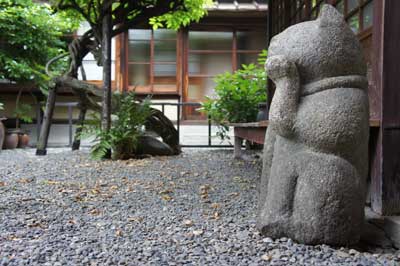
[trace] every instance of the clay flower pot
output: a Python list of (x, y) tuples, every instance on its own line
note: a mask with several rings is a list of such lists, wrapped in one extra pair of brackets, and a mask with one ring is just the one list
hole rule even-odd
[(256, 121), (260, 121), (267, 120), (268, 118), (267, 106), (266, 103), (259, 103), (258, 106), (259, 111), (258, 112), (257, 116)]
[(5, 128), (3, 122), (2, 124), (2, 120), (5, 120), (1, 118), (0, 119), (0, 150), (2, 149), (5, 137)]
[(3, 146), (4, 149), (13, 149), (17, 148), (19, 140), (18, 132), (17, 132), (14, 130), (7, 130), (6, 133)]
[(28, 134), (25, 132), (20, 132), (22, 133), (18, 134), (18, 138), (19, 138), (18, 142), (18, 146), (16, 147), (20, 148), (24, 148), (28, 147), (30, 138)]

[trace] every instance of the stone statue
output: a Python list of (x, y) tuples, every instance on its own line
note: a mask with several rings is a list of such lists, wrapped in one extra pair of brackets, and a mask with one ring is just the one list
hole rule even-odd
[(289, 237), (301, 243), (312, 244), (324, 243), (334, 245), (346, 245), (358, 242), (364, 219), (364, 207), (368, 166), (369, 110), (367, 90), (366, 67), (359, 42), (339, 12), (331, 5), (324, 5), (317, 20), (297, 24), (290, 27), (272, 39), (266, 64), (267, 73), (276, 85), (276, 91), (270, 109), (270, 124), (266, 134), (258, 221), (258, 227), (262, 234), (275, 238)]

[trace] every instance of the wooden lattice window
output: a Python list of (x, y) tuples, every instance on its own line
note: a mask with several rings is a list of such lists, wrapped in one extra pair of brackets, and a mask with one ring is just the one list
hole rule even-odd
[(188, 31), (188, 55), (187, 64), (189, 83), (187, 95), (189, 101), (200, 101), (204, 100), (204, 96), (212, 94), (215, 83), (213, 81), (216, 75), (226, 72), (231, 72), (241, 67), (242, 64), (256, 63), (258, 55), (265, 48), (267, 42), (265, 32), (261, 31), (241, 29), (234, 29), (230, 31)]
[(308, 4), (306, 0), (296, 0), (291, 2), (290, 19), (290, 23), (291, 25), (294, 24), (301, 22), (307, 19), (308, 13)]
[(311, 18), (313, 19), (317, 17), (323, 3), (328, 3), (332, 4), (342, 13), (343, 13), (347, 22), (355, 33), (360, 33), (368, 30), (372, 27), (373, 9), (373, 0), (318, 0), (312, 0), (311, 3), (312, 12), (311, 13)]
[[(206, 95), (211, 96), (214, 94), (215, 80), (216, 75), (237, 70), (243, 64), (256, 63), (258, 55), (262, 50), (266, 48), (267, 41), (265, 31), (258, 29), (226, 29), (221, 31), (199, 30), (189, 30), (187, 36), (187, 51), (185, 78), (188, 82), (184, 87), (184, 101), (189, 102), (200, 102), (204, 101)], [(186, 119), (196, 119), (201, 116), (196, 109), (199, 107), (186, 107)]]
[(128, 84), (130, 88), (135, 88), (136, 91), (140, 93), (167, 92), (177, 92), (177, 33), (171, 30), (161, 29), (155, 31), (150, 29), (133, 29), (128, 31)]
[(352, 29), (355, 33), (359, 33), (367, 30), (372, 27), (373, 19), (372, 21), (373, 15), (373, 6), (374, 0), (340, 0), (336, 2), (336, 6), (338, 10), (342, 12), (345, 16), (348, 23)]

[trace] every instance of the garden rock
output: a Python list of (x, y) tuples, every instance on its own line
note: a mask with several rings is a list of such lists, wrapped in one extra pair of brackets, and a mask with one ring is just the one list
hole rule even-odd
[(172, 148), (167, 144), (163, 142), (162, 142), (156, 138), (151, 136), (140, 136), (138, 140), (137, 154), (153, 155), (154, 156), (158, 155), (161, 156), (169, 156), (174, 154), (174, 152)]
[(359, 42), (339, 12), (332, 6), (325, 4), (318, 19), (294, 25), (272, 39), (266, 64), (267, 73), (276, 85), (276, 92), (272, 101), (270, 112), (270, 124), (266, 135), (258, 220), (258, 228), (264, 235), (274, 238), (289, 237), (301, 243), (316, 244), (348, 245), (358, 243), (364, 220), (364, 208), (368, 162), (369, 114), (367, 89), (366, 68)]

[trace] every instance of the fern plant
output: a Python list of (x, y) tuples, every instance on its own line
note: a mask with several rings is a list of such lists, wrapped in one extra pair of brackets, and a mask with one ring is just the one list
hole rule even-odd
[(135, 154), (139, 136), (144, 135), (144, 124), (151, 112), (150, 104), (148, 99), (141, 102), (137, 101), (133, 92), (131, 92), (122, 94), (118, 93), (113, 94), (112, 102), (113, 104), (111, 127), (108, 132), (101, 130), (101, 120), (99, 114), (92, 114), (92, 119), (86, 121), (82, 131), (83, 136), (95, 136), (95, 143), (91, 149), (91, 157), (97, 160), (105, 158), (109, 150), (111, 150), (113, 159), (120, 159), (130, 157)]

